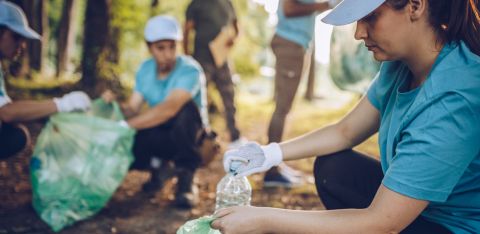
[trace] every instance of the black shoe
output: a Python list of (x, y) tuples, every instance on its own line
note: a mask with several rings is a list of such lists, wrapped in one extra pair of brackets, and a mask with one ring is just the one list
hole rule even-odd
[(142, 190), (143, 192), (150, 193), (155, 192), (162, 189), (166, 181), (174, 176), (175, 174), (174, 166), (168, 161), (164, 161), (159, 168), (152, 168), (150, 169), (151, 175), (150, 180), (143, 185)]
[(174, 205), (179, 208), (184, 209), (190, 209), (194, 207), (198, 201), (198, 188), (193, 184), (194, 172), (193, 170), (185, 169), (178, 169), (177, 172), (178, 181), (177, 184), (177, 189), (175, 195)]

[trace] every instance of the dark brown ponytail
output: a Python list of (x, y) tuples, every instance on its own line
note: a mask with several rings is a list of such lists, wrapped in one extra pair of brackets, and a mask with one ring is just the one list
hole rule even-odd
[[(438, 35), (441, 42), (446, 43), (463, 41), (475, 54), (480, 55), (480, 11), (479, 0), (428, 0), (429, 8), (429, 19), (432, 26)], [(387, 0), (387, 3), (395, 9), (403, 9), (408, 4), (409, 0)]]
[[(467, 45), (475, 54), (480, 55), (480, 23), (479, 0), (449, 0), (452, 1), (449, 15), (450, 15), (445, 32), (445, 36), (446, 42), (463, 40)], [(434, 2), (439, 0), (429, 0)]]

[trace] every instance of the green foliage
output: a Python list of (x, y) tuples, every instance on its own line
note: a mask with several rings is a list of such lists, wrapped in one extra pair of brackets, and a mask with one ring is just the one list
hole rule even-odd
[[(118, 40), (121, 53), (121, 57), (117, 71), (120, 75), (120, 82), (125, 86), (130, 88), (133, 84), (133, 80), (134, 74), (142, 60), (150, 56), (143, 40), (143, 31), (146, 21), (152, 16), (160, 14), (166, 14), (171, 15), (177, 18), (182, 25), (185, 20), (185, 12), (191, 0), (162, 1), (155, 7), (151, 7), (151, 0), (130, 1), (126, 0), (117, 0), (112, 2), (112, 27), (119, 28), (120, 32)], [(250, 77), (258, 75), (260, 64), (265, 62), (258, 56), (268, 45), (272, 32), (266, 24), (268, 16), (261, 6), (254, 4), (250, 1), (240, 0), (232, 0), (239, 19), (241, 34), (232, 53), (231, 58), (236, 72), (243, 76)]]
[(187, 8), (190, 3), (191, 0), (179, 0), (171, 1), (159, 0), (159, 5), (157, 8), (153, 8), (151, 12), (151, 16), (153, 16), (161, 14), (167, 14), (173, 16), (178, 20), (181, 22), (185, 22), (185, 13)]
[(355, 28), (351, 26), (346, 26), (342, 27), (337, 27), (333, 30), (330, 58), (330, 70), (332, 79), (337, 86), (342, 89), (363, 93), (370, 82), (374, 77), (379, 68), (380, 64), (376, 61), (374, 59), (371, 53), (365, 48), (363, 44), (353, 39), (353, 35)]
[[(182, 25), (185, 20), (185, 10), (192, 0), (177, 0), (173, 1), (159, 0), (157, 6), (152, 6), (152, 0), (116, 0), (110, 2), (110, 31), (113, 35), (109, 42), (109, 49), (103, 54), (98, 54), (99, 58), (98, 67), (100, 76), (108, 80), (115, 80), (128, 89), (133, 86), (134, 74), (141, 62), (149, 56), (143, 37), (143, 31), (145, 24), (150, 17), (160, 14), (167, 14), (176, 17)], [(271, 28), (266, 25), (268, 16), (263, 7), (250, 0), (232, 0), (238, 16), (241, 34), (230, 57), (235, 71), (245, 77), (253, 77), (258, 75), (260, 66), (265, 63), (263, 53), (268, 46), (272, 32)], [(51, 31), (48, 43), (48, 59), (46, 57), (47, 71), (53, 71), (56, 65), (57, 42), (60, 23), (65, 0), (49, 0), (48, 19)], [(81, 58), (83, 49), (86, 1), (76, 1), (73, 18), (75, 33), (75, 43), (70, 60), (76, 68), (74, 72), (82, 72), (78, 69), (81, 65)], [(31, 87), (54, 87), (63, 83), (63, 81), (53, 82), (48, 79), (40, 84), (33, 82)], [(28, 86), (28, 81), (24, 81), (20, 86), (24, 87)], [(79, 75), (66, 74), (77, 79)], [(41, 74), (40, 77), (46, 77), (50, 74)], [(119, 51), (110, 51), (117, 47)], [(111, 59), (118, 56), (118, 59)]]
[(265, 63), (264, 59), (260, 56), (262, 51), (268, 47), (272, 33), (274, 32), (267, 26), (267, 21), (268, 15), (261, 6), (254, 4), (250, 1), (238, 0), (233, 1), (239, 21), (240, 36), (232, 53), (231, 59), (232, 58), (235, 70), (239, 75), (246, 77), (254, 77), (258, 75), (260, 66)]
[(56, 53), (57, 49), (56, 47), (59, 28), (62, 13), (63, 7), (63, 0), (50, 0), (49, 3), (47, 16), (48, 14), (48, 22), (50, 29), (50, 34), (48, 50), (48, 55), (49, 59), (55, 62), (56, 58)]
[(131, 0), (118, 0), (112, 1), (111, 18), (111, 27), (115, 28), (119, 30), (120, 38), (115, 38), (112, 40), (120, 40), (121, 49), (123, 49), (129, 45), (127, 42), (139, 41), (143, 41), (143, 30), (145, 22), (148, 20), (149, 16), (145, 13), (145, 9), (148, 9), (150, 0), (129, 1)]

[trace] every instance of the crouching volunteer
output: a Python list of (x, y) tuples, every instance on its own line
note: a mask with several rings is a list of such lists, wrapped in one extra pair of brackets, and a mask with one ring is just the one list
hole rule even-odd
[[(28, 145), (29, 139), (29, 135), (27, 129), (18, 123), (46, 117), (57, 112), (66, 112), (78, 110), (87, 110), (90, 106), (90, 99), (85, 93), (77, 91), (67, 94), (61, 98), (56, 98), (52, 100), (34, 101), (28, 100), (16, 101), (12, 101), (7, 94), (5, 87), (5, 81), (3, 69), (0, 62), (0, 160), (8, 158), (15, 155)], [(17, 6), (12, 3), (6, 1), (0, 0), (0, 58), (1, 62), (10, 61), (17, 59), (26, 46), (26, 40), (31, 39), (36, 40), (40, 39), (40, 35), (33, 31), (29, 26), (23, 11)]]
[[(327, 210), (319, 211), (305, 211), (246, 206), (226, 208), (217, 212), (212, 226), (228, 234), (250, 233), (480, 233), (480, 123), (480, 17), (479, 0), (344, 0), (322, 20), (335, 26), (356, 22), (355, 38), (364, 42), (376, 60), (383, 62), (381, 68), (366, 94), (352, 110), (338, 122), (286, 142), (270, 144), (264, 147), (252, 142), (234, 151), (227, 152), (224, 158), (224, 168), (229, 171), (231, 162), (238, 160), (246, 163), (236, 171), (242, 176), (267, 170), (285, 160), (294, 160), (318, 155), (314, 164), (315, 180), (317, 191)], [(380, 161), (351, 149), (377, 132), (380, 151)]]
[[(135, 159), (132, 168), (151, 170), (151, 180), (142, 186), (145, 192), (154, 192), (162, 188), (165, 181), (174, 175), (178, 177), (177, 188), (174, 201), (176, 206), (182, 208), (190, 208), (196, 204), (197, 198), (196, 189), (193, 184), (194, 173), (203, 161), (199, 148), (200, 142), (208, 134), (205, 129), (208, 125), (208, 119), (206, 107), (206, 85), (203, 71), (198, 63), (190, 57), (177, 54), (177, 45), (182, 38), (181, 29), (178, 23), (174, 18), (167, 16), (157, 16), (150, 19), (147, 23), (143, 34), (152, 57), (143, 62), (136, 74), (136, 81), (134, 91), (126, 103), (121, 104), (122, 109), (128, 118), (123, 124), (138, 130), (133, 147), (133, 152)], [(102, 96), (107, 101), (114, 100), (114, 94), (110, 91), (105, 91)], [(145, 101), (148, 105), (148, 109), (141, 111)]]

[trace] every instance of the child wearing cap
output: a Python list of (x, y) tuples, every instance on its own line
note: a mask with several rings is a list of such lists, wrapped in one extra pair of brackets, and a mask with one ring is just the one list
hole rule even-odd
[[(181, 28), (173, 17), (160, 15), (152, 18), (147, 22), (144, 32), (144, 36), (149, 50), (152, 56), (141, 64), (136, 74), (136, 81), (134, 91), (126, 103), (122, 103), (122, 108), (129, 120), (121, 124), (138, 130), (134, 142), (133, 151), (135, 158), (133, 169), (148, 169), (151, 173), (150, 181), (143, 186), (143, 190), (147, 192), (154, 192), (162, 188), (165, 181), (176, 174), (178, 178), (177, 188), (175, 196), (175, 205), (182, 208), (190, 208), (195, 205), (197, 198), (196, 189), (193, 183), (194, 173), (202, 162), (198, 147), (199, 136), (203, 134), (208, 126), (208, 117), (206, 107), (206, 86), (204, 74), (199, 64), (191, 57), (177, 54), (177, 43), (182, 40)], [(107, 91), (101, 96), (107, 101), (112, 101), (115, 97), (111, 91)], [(148, 104), (148, 109), (144, 111), (140, 110), (144, 103)]]
[[(338, 122), (289, 141), (261, 146), (253, 142), (236, 150), (228, 151), (224, 157), (224, 168), (229, 169), (231, 162), (237, 159), (246, 163), (236, 171), (241, 176), (264, 171), (286, 160), (293, 160), (318, 155), (313, 167), (317, 191), (327, 210), (323, 211), (298, 211), (260, 207), (233, 207), (218, 211), (211, 226), (225, 233), (473, 233), (480, 233), (480, 131), (480, 16), (478, 0), (344, 0), (322, 20), (328, 24), (339, 25), (357, 22), (355, 38), (363, 41), (376, 59), (383, 62), (381, 68), (366, 94), (349, 114)], [(351, 149), (377, 132), (379, 133), (380, 161)]]
[[(87, 110), (90, 106), (90, 98), (83, 92), (77, 91), (67, 94), (60, 98), (56, 98), (51, 100), (33, 101), (29, 100), (16, 101), (12, 101), (7, 94), (5, 87), (5, 75), (0, 62), (0, 161), (15, 155), (23, 149), (29, 143), (29, 137), (27, 129), (17, 123), (42, 118), (58, 112), (67, 112), (79, 110)], [(0, 60), (15, 60), (26, 46), (26, 39), (39, 40), (40, 36), (28, 26), (28, 23), (23, 11), (17, 6), (12, 3), (6, 1), (0, 0)]]

